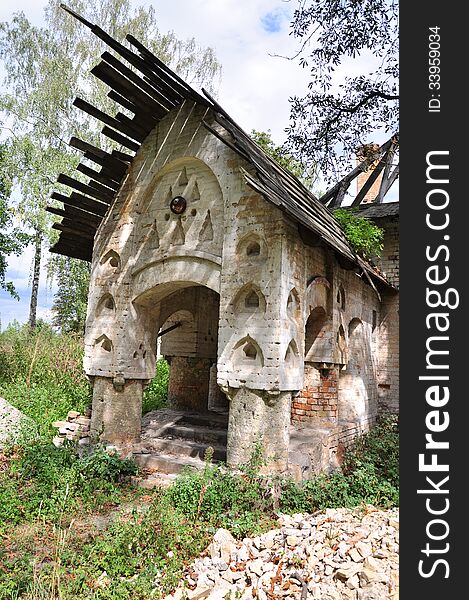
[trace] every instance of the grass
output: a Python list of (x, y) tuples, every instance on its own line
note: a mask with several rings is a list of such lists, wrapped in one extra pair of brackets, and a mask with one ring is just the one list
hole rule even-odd
[[(352, 506), (368, 503), (385, 508), (398, 504), (398, 423), (395, 417), (383, 418), (371, 433), (359, 439), (346, 455), (342, 469), (300, 484), (288, 479), (261, 475), (263, 460), (260, 444), (255, 445), (250, 461), (236, 473), (213, 464), (208, 452), (204, 471), (185, 471), (168, 490), (146, 492), (131, 485), (129, 479), (136, 471), (135, 464), (99, 447), (89, 454), (79, 454), (75, 445), (67, 442), (60, 450), (51, 444), (52, 421), (63, 417), (69, 409), (82, 410), (90, 401), (90, 388), (81, 370), (81, 340), (70, 336), (60, 336), (45, 328), (33, 334), (14, 328), (0, 334), (0, 394), (36, 421), (40, 436), (0, 452), (0, 598), (29, 600), (73, 598), (79, 599), (140, 600), (162, 597), (178, 585), (184, 567), (205, 549), (218, 527), (228, 528), (238, 538), (261, 533), (275, 524), (278, 513), (313, 512), (327, 507)], [(160, 361), (156, 378), (146, 389), (145, 410), (153, 410), (164, 403), (168, 372), (167, 364)]]
[(56, 420), (64, 418), (69, 410), (84, 411), (91, 401), (91, 387), (82, 369), (83, 343), (78, 335), (59, 335), (46, 325), (39, 326), (33, 333), (27, 326), (21, 327), (13, 325), (0, 334), (0, 395), (36, 422), (40, 435), (49, 436), (53, 433), (52, 423)]

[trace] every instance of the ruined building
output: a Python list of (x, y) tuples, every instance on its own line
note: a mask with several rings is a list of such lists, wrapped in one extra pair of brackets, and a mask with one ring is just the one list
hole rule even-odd
[(261, 439), (272, 472), (289, 470), (298, 477), (337, 464), (342, 449), (359, 433), (368, 430), (382, 409), (398, 410), (398, 242), (396, 222), (398, 204), (367, 204), (362, 210), (386, 228), (386, 245), (379, 271), (356, 256), (329, 209), (308, 192), (295, 177), (268, 158), (209, 95), (200, 96), (130, 35), (131, 51), (97, 27), (77, 17), (124, 59), (105, 53), (93, 73), (110, 86), (109, 96), (130, 113), (108, 116), (79, 98), (75, 105), (106, 124), (102, 132), (128, 150), (107, 152), (72, 137), (71, 145), (84, 153), (85, 162), (77, 168), (86, 178), (59, 177), (59, 181), (73, 189), (70, 195), (53, 194), (65, 207), (49, 209), (64, 218), (56, 226), (62, 233), (52, 251), (91, 261), (92, 267), (86, 334), (85, 371), (93, 383), (92, 430), (95, 438), (126, 447), (140, 440), (143, 389), (155, 374), (157, 337), (161, 338), (161, 352), (170, 362), (169, 405), (176, 409), (213, 417), (227, 411), (226, 460), (232, 467), (247, 461), (256, 440)]

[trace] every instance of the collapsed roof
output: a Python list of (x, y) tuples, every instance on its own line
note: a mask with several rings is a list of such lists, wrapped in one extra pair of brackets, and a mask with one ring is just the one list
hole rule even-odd
[[(125, 46), (113, 38), (97, 25), (91, 23), (67, 7), (60, 6), (86, 26), (126, 62), (107, 52), (102, 53), (100, 63), (91, 70), (92, 74), (109, 86), (108, 97), (132, 113), (133, 119), (119, 111), (114, 117), (109, 115), (80, 98), (75, 99), (74, 105), (105, 124), (101, 133), (126, 148), (129, 152), (115, 151), (107, 152), (75, 137), (70, 140), (70, 146), (81, 151), (86, 162), (78, 165), (77, 170), (88, 178), (87, 183), (64, 174), (59, 175), (58, 182), (72, 189), (69, 196), (55, 191), (51, 197), (63, 204), (63, 209), (48, 207), (49, 212), (62, 217), (62, 221), (52, 226), (60, 232), (59, 238), (50, 251), (67, 256), (91, 261), (94, 236), (100, 224), (112, 205), (134, 157), (144, 140), (161, 119), (186, 102), (194, 102), (211, 110), (215, 120), (222, 128), (223, 134), (213, 128), (204, 120), (203, 125), (255, 169), (255, 177), (243, 169), (246, 183), (298, 223), (301, 230), (312, 231), (328, 246), (335, 250), (350, 268), (359, 266), (369, 279), (370, 275), (389, 286), (385, 279), (363, 260), (359, 258), (349, 244), (341, 228), (329, 209), (323, 204), (292, 174), (280, 166), (263, 151), (233, 120), (205, 90), (201, 96), (129, 33), (126, 37), (132, 49)], [(87, 160), (98, 165), (99, 170), (88, 167)], [(132, 70), (125, 62), (138, 71)]]

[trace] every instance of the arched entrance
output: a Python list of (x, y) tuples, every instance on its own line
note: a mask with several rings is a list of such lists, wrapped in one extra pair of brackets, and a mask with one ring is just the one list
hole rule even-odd
[(219, 318), (219, 294), (205, 286), (193, 285), (170, 292), (161, 300), (157, 309), (159, 314), (158, 323), (158, 353), (166, 359), (170, 366), (170, 372), (168, 392), (168, 406), (173, 409), (195, 411), (203, 413), (212, 410), (225, 413), (228, 409), (227, 399), (219, 389), (216, 381), (217, 377), (218, 324)]

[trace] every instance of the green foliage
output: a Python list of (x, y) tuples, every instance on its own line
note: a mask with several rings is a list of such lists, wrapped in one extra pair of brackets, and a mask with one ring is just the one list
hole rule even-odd
[(13, 227), (13, 221), (11, 213), (8, 206), (8, 200), (11, 190), (11, 181), (5, 161), (5, 151), (4, 146), (0, 143), (0, 289), (4, 289), (9, 292), (12, 297), (19, 299), (19, 297), (12, 282), (6, 282), (7, 257), (12, 254), (19, 255), (25, 246), (30, 241), (30, 237), (18, 229)]
[(69, 410), (84, 411), (91, 401), (91, 387), (82, 369), (83, 351), (83, 340), (77, 335), (61, 335), (56, 333), (47, 324), (39, 323), (37, 328), (33, 331), (27, 326), (20, 327), (13, 324), (0, 334), (0, 395), (36, 422), (42, 435), (50, 436), (53, 431), (52, 422), (63, 418)]
[[(89, 548), (85, 548), (81, 562), (82, 567), (98, 575), (104, 570), (116, 583), (122, 578), (121, 583), (113, 586), (102, 598), (128, 598), (123, 592), (134, 590), (138, 598), (148, 598), (152, 589), (157, 586), (162, 593), (168, 593), (179, 583), (183, 566), (194, 556), (201, 552), (209, 542), (209, 534), (200, 525), (189, 520), (172, 506), (167, 495), (161, 492), (156, 497), (149, 510), (142, 516), (135, 513), (130, 521), (126, 523), (118, 522), (113, 525), (103, 538)], [(132, 581), (131, 577), (138, 577), (138, 582)], [(79, 592), (83, 590), (73, 590)]]
[(155, 376), (144, 390), (143, 399), (142, 413), (145, 414), (150, 411), (165, 407), (166, 405), (168, 392), (169, 372), (169, 364), (164, 358), (160, 358), (156, 364), (156, 374)]
[(316, 176), (314, 169), (308, 169), (298, 160), (293, 157), (283, 146), (277, 146), (272, 139), (270, 130), (263, 132), (253, 129), (250, 134), (252, 139), (263, 149), (265, 153), (278, 163), (280, 166), (289, 171), (301, 181), (306, 188), (311, 189), (314, 183)]
[[(399, 0), (368, 0), (362, 3), (355, 0), (344, 0), (340, 2), (317, 2), (306, 0), (298, 3), (291, 24), (291, 33), (298, 41), (298, 51), (295, 55), (302, 67), (309, 72), (308, 90), (303, 97), (293, 96), (290, 100), (291, 108), (288, 147), (307, 164), (311, 162), (319, 166), (324, 177), (331, 183), (350, 169), (357, 149), (384, 132), (395, 134), (399, 126)], [(344, 76), (344, 67), (349, 74)]]
[(282, 491), (280, 501), (280, 508), (286, 512), (311, 512), (329, 507), (354, 507), (364, 503), (386, 508), (398, 505), (399, 499), (399, 441), (397, 417), (389, 415), (381, 418), (375, 427), (367, 434), (358, 438), (345, 456), (342, 468), (329, 475), (322, 474), (301, 484), (290, 481), (281, 483)]
[(54, 314), (53, 323), (56, 326), (64, 333), (83, 333), (86, 319), (87, 305), (90, 276), (90, 263), (82, 260), (61, 256), (57, 256), (53, 261), (57, 284), (57, 291), (54, 296), (54, 301), (52, 309)]
[(358, 438), (353, 446), (346, 455), (343, 466), (343, 469), (346, 474), (351, 473), (364, 464), (372, 464), (376, 477), (388, 481), (393, 486), (398, 488), (399, 484), (399, 446), (398, 442), (399, 430), (398, 416), (389, 414), (381, 417), (374, 428), (366, 435)]
[(229, 529), (234, 536), (241, 538), (249, 534), (260, 533), (273, 523), (274, 515), (273, 510), (274, 506), (272, 496), (270, 492), (270, 481), (259, 474), (256, 464), (257, 456), (249, 464), (243, 466), (241, 474), (228, 471), (221, 466), (210, 464), (210, 453), (206, 458), (205, 468), (202, 472), (190, 470), (185, 471), (168, 491), (169, 496), (173, 505), (191, 520), (205, 522), (214, 530), (220, 526)]
[(67, 444), (60, 448), (55, 448), (47, 439), (41, 438), (20, 448), (13, 449), (11, 459), (6, 462), (6, 467), (0, 474), (0, 533), (7, 523), (33, 522), (40, 517), (57, 523), (65, 513), (69, 514), (84, 504), (88, 507), (98, 507), (103, 504), (118, 500), (121, 496), (118, 483), (138, 471), (134, 462), (128, 459), (122, 459), (116, 454), (109, 454), (103, 448), (98, 448), (84, 458), (78, 455), (75, 445)]
[[(217, 527), (227, 527), (238, 537), (257, 534), (274, 525), (278, 509), (286, 513), (311, 512), (329, 507), (354, 507), (364, 503), (386, 508), (398, 503), (398, 430), (396, 417), (386, 417), (368, 434), (360, 438), (346, 455), (343, 469), (328, 475), (323, 474), (301, 484), (285, 479), (262, 476), (261, 469), (265, 462), (260, 443), (255, 444), (251, 458), (237, 473), (211, 463), (212, 452), (208, 450), (203, 472), (184, 472), (170, 489), (154, 491), (151, 503), (143, 504), (135, 491), (130, 493), (118, 480), (135, 472), (135, 465), (99, 449), (93, 454), (79, 458), (71, 445), (59, 450), (41, 439), (6, 458), (0, 454), (0, 526), (8, 524), (8, 529), (2, 531), (5, 543), (0, 549), (0, 597), (101, 599), (124, 600), (130, 597), (140, 600), (169, 593), (180, 582), (183, 568), (206, 548)], [(133, 494), (133, 509), (119, 518), (107, 518), (107, 528), (101, 531), (79, 529), (73, 536), (72, 517), (119, 501), (125, 493)], [(107, 584), (101, 588), (96, 585), (104, 571)], [(20, 524), (17, 537), (11, 538), (11, 529)], [(24, 534), (26, 522), (33, 528), (29, 537)]]
[(357, 208), (349, 209), (345, 209), (341, 208), (334, 211), (334, 215), (344, 231), (346, 237), (353, 249), (366, 260), (378, 259), (383, 249), (383, 242), (384, 230), (376, 225), (368, 219), (356, 215)]

